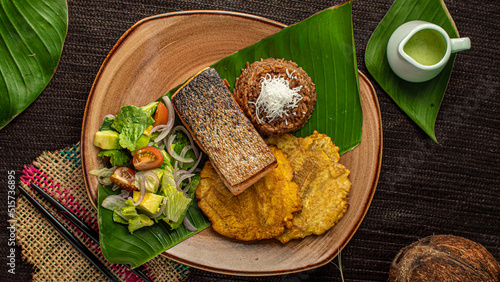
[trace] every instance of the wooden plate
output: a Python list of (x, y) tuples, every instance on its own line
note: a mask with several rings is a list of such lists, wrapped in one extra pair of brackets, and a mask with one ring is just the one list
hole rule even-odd
[[(89, 198), (95, 207), (98, 190), (98, 183), (96, 178), (87, 174), (90, 170), (102, 168), (97, 148), (93, 146), (93, 138), (106, 114), (117, 114), (121, 106), (130, 104), (141, 106), (157, 99), (169, 90), (183, 82), (199, 70), (241, 49), (277, 32), (287, 26), (277, 22), (248, 14), (220, 11), (189, 11), (164, 14), (143, 19), (130, 28), (117, 42), (103, 63), (97, 75), (89, 95), (83, 120), (81, 139), (81, 148), (83, 172)], [(360, 145), (353, 150), (341, 156), (341, 161), (351, 172), (352, 187), (348, 200), (350, 209), (336, 226), (321, 236), (310, 236), (302, 240), (295, 240), (283, 245), (275, 240), (244, 243), (220, 236), (210, 228), (203, 231), (164, 252), (166, 257), (186, 265), (213, 272), (235, 275), (250, 276), (275, 275), (301, 271), (318, 267), (331, 261), (348, 242), (362, 222), (375, 191), (380, 170), (382, 153), (382, 131), (378, 101), (373, 87), (363, 74), (359, 73), (363, 118), (362, 139)]]

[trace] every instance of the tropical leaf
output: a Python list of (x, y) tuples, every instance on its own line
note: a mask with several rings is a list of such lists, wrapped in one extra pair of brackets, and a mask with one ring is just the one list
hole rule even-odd
[(440, 26), (446, 31), (451, 38), (458, 38), (458, 32), (442, 0), (396, 0), (369, 40), (365, 53), (365, 63), (369, 72), (381, 87), (408, 116), (427, 134), (437, 143), (434, 128), (437, 114), (450, 78), (455, 57), (453, 53), (448, 63), (440, 74), (433, 79), (426, 82), (413, 83), (402, 80), (391, 70), (386, 57), (386, 47), (392, 33), (403, 23), (414, 20), (421, 20), (431, 22)]
[(67, 32), (68, 18), (67, 4), (65, 0), (1, 0), (0, 5), (0, 129), (30, 105), (44, 89), (51, 79), (58, 64)]
[[(305, 20), (284, 29), (276, 34), (264, 39), (221, 60), (212, 65), (232, 86), (235, 80), (240, 74), (246, 63), (270, 57), (281, 58), (294, 61), (310, 75), (316, 85), (318, 102), (312, 117), (304, 128), (295, 134), (299, 136), (309, 136), (315, 129), (330, 136), (341, 149), (342, 154), (358, 145), (361, 139), (362, 113), (359, 94), (358, 74), (354, 44), (351, 10), (352, 1), (323, 11)], [(134, 267), (139, 265), (193, 234), (182, 227), (175, 231), (170, 230), (167, 225), (162, 223), (140, 229), (133, 234), (129, 233), (125, 225), (116, 224), (112, 220), (112, 212), (99, 207), (99, 221), (102, 251), (108, 261), (115, 263), (123, 263), (130, 264)], [(192, 223), (201, 230), (210, 224), (195, 204), (189, 209), (188, 216)], [(112, 192), (100, 186), (99, 191), (99, 205)], [(179, 86), (165, 94), (171, 96)]]

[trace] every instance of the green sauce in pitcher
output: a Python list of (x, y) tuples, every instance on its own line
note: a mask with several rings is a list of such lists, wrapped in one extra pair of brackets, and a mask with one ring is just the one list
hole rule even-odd
[(446, 52), (446, 42), (442, 35), (438, 32), (434, 30), (430, 29), (424, 29), (415, 33), (408, 41), (404, 46), (403, 50), (407, 54), (420, 64), (429, 66), (439, 63), (444, 56)]

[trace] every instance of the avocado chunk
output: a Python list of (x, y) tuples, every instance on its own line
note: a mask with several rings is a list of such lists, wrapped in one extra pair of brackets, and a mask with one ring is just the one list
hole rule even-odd
[[(151, 215), (157, 212), (159, 209), (164, 197), (153, 193), (146, 192), (144, 198), (141, 202), (141, 203), (136, 207), (142, 211)], [(138, 191), (133, 191), (133, 199), (135, 203), (139, 200), (141, 193)]]
[(108, 150), (113, 149), (121, 149), (121, 147), (119, 143), (119, 133), (115, 131), (109, 130), (105, 130), (107, 131), (100, 131), (96, 132), (94, 139), (94, 146), (99, 147), (99, 148)]

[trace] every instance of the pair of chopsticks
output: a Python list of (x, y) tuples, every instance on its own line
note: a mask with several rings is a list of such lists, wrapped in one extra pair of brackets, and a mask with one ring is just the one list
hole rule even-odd
[[(60, 222), (34, 198), (24, 189), (18, 185), (18, 189), (36, 209), (40, 211), (44, 217), (48, 220), (63, 237), (70, 243), (111, 281), (119, 281), (99, 260), (88, 248), (84, 245)], [(41, 195), (64, 216), (93, 241), (99, 245), (99, 238), (98, 233), (82, 221), (74, 214), (47, 193), (35, 184), (31, 182), (30, 186)], [(131, 269), (132, 272), (145, 281), (153, 282), (151, 279), (138, 269)]]

